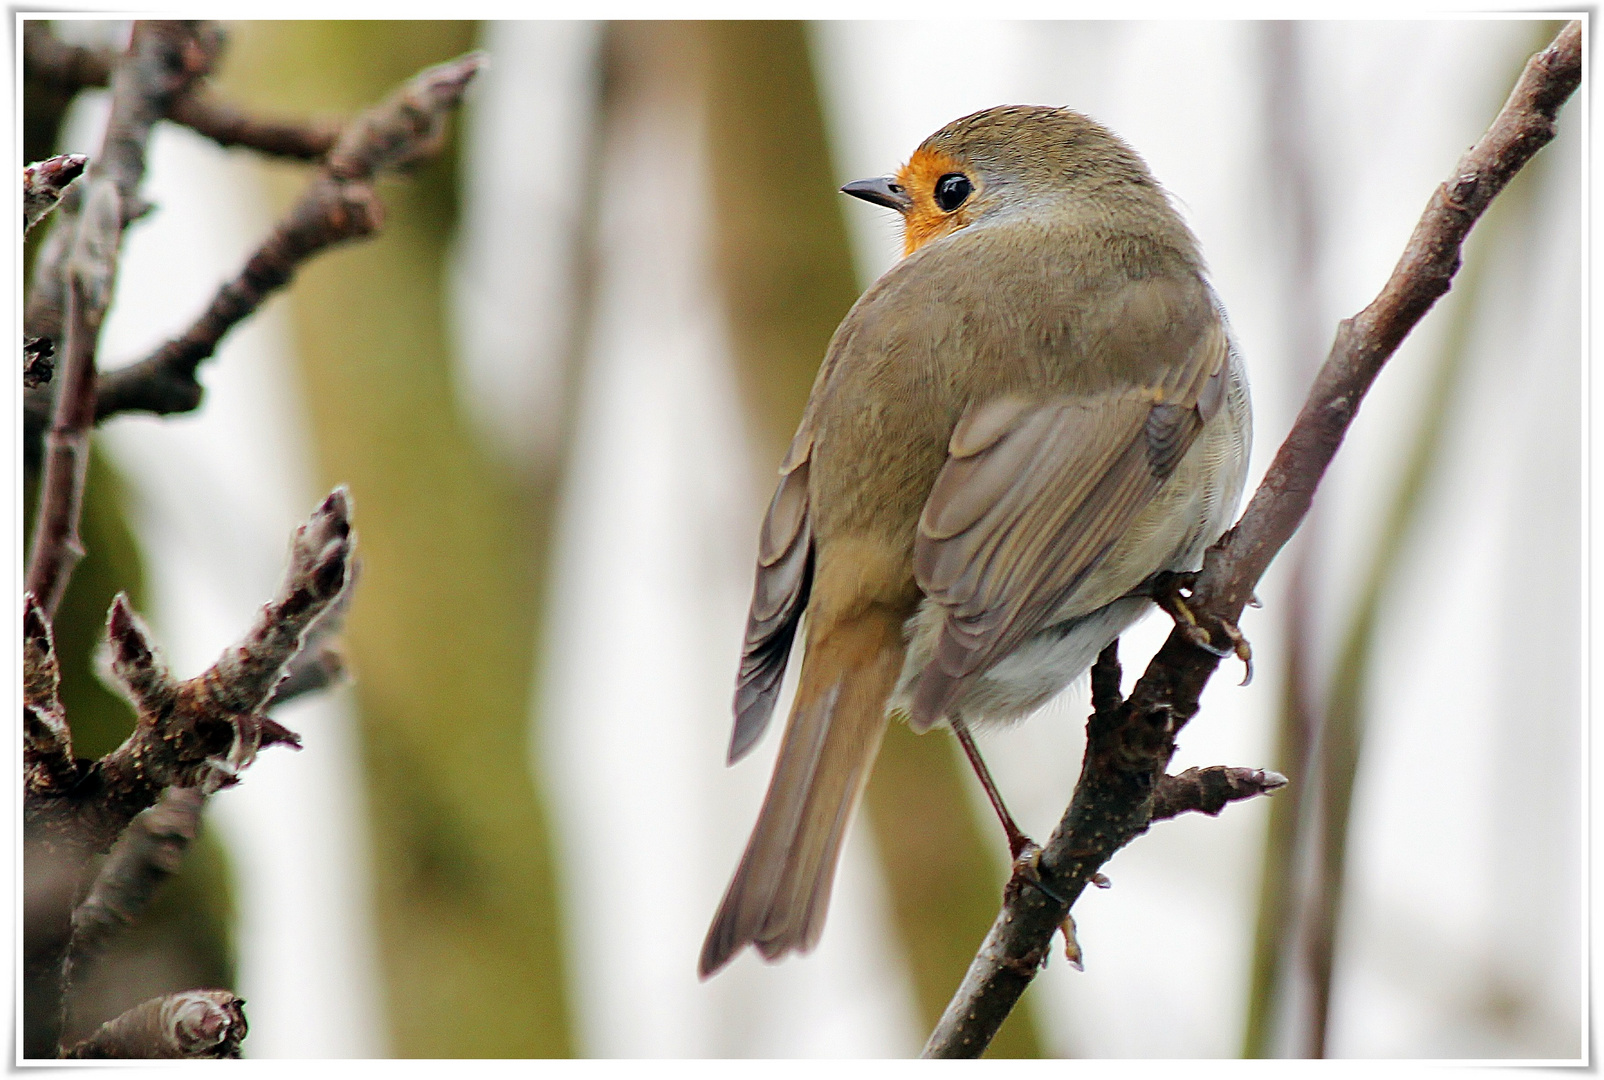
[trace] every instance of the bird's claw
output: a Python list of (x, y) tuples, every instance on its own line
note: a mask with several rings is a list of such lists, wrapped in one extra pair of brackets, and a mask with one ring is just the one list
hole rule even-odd
[(1083, 953), (1078, 942), (1075, 923), (1072, 915), (1068, 911), (1059, 925), (1065, 943), (1065, 954), (1068, 962), (1076, 971), (1083, 971)]
[(1229, 642), (1229, 648), (1214, 645), (1212, 629), (1204, 626), (1190, 608), (1183, 594), (1189, 594), (1196, 580), (1196, 573), (1181, 573), (1165, 572), (1155, 578), (1151, 592), (1153, 601), (1171, 616), (1188, 640), (1199, 648), (1221, 659), (1234, 655), (1244, 663), (1245, 673), (1240, 685), (1247, 686), (1253, 678), (1252, 653), (1249, 643), (1236, 625), (1229, 620), (1217, 616), (1212, 619), (1214, 626)]
[(1044, 882), (1040, 874), (1039, 866), (1042, 849), (1027, 837), (1020, 837), (1023, 842), (1015, 853), (1012, 870), (1011, 885), (1015, 882), (1025, 882), (1056, 902), (1067, 907), (1068, 902)]

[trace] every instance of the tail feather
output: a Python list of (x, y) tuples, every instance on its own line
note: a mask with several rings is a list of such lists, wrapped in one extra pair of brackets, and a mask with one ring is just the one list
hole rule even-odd
[(886, 726), (885, 704), (902, 665), (903, 649), (899, 620), (891, 612), (872, 609), (809, 640), (797, 694), (773, 776), (754, 831), (704, 943), (698, 970), (704, 979), (721, 968), (745, 945), (754, 944), (766, 959), (773, 960), (792, 950), (809, 951), (820, 937), (846, 827), (866, 783)]

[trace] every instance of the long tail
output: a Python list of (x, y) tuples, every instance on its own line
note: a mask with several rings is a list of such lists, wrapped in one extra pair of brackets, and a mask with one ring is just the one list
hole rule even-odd
[(902, 621), (886, 609), (870, 608), (866, 613), (828, 628), (817, 638), (810, 632), (798, 689), (771, 783), (749, 842), (704, 943), (698, 970), (704, 979), (720, 969), (748, 942), (771, 961), (791, 950), (809, 951), (821, 934), (844, 832), (866, 783), (886, 727), (885, 705), (903, 663)]

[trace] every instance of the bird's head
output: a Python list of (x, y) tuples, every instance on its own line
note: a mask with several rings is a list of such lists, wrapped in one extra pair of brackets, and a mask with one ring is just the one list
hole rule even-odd
[(1163, 197), (1141, 158), (1115, 135), (1086, 116), (1067, 109), (1042, 106), (999, 106), (959, 118), (926, 139), (894, 175), (855, 181), (840, 188), (845, 193), (898, 211), (904, 219), (904, 255), (969, 225), (1007, 214), (1042, 209), (1121, 188), (1144, 199)]

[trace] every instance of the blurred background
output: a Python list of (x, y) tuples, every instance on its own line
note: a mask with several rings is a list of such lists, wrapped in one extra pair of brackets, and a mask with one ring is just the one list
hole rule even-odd
[[(293, 528), (336, 482), (351, 487), (363, 570), (345, 638), (355, 682), (282, 711), (306, 749), (268, 752), (210, 807), (208, 832), (158, 906), (83, 992), (98, 1020), (165, 990), (225, 984), (249, 1000), (248, 1057), (904, 1056), (916, 1053), (995, 914), (1008, 863), (1005, 842), (947, 733), (891, 732), (849, 844), (817, 952), (770, 966), (748, 953), (706, 984), (694, 974), (701, 939), (754, 820), (778, 739), (726, 770), (729, 706), (762, 511), (828, 337), (857, 294), (898, 256), (894, 215), (835, 193), (844, 181), (892, 172), (925, 136), (961, 114), (1008, 101), (1069, 105), (1105, 123), (1139, 149), (1198, 235), (1250, 369), (1256, 417), (1252, 485), (1286, 432), (1336, 326), (1379, 290), (1433, 188), (1483, 130), (1555, 22), (1479, 19), (1423, 22), (234, 23), (217, 86), (233, 102), (274, 115), (350, 116), (427, 65), (479, 47), (491, 56), (440, 158), (382, 186), (383, 234), (315, 260), (204, 367), (205, 404), (182, 418), (120, 417), (99, 430), (80, 567), (59, 618), (66, 702), (82, 754), (104, 754), (131, 719), (89, 673), (89, 653), (113, 591), (129, 588), (183, 677), (207, 667), (273, 592)], [(1053, 957), (993, 1046), (992, 1056), (1581, 1058), (1585, 1001), (1583, 851), (1581, 102), (1571, 102), (1558, 134), (1476, 227), (1460, 277), (1376, 383), (1298, 541), (1277, 560), (1242, 625), (1257, 658), (1251, 686), (1223, 666), (1173, 764), (1277, 767), (1294, 781), (1275, 798), (1159, 824), (1117, 856), (1075, 910), (1086, 971)], [(294, 198), (309, 171), (160, 126), (144, 191), (158, 210), (129, 231), (102, 366), (135, 359), (188, 324)], [(1083, 685), (981, 744), (1026, 831), (1045, 839), (1073, 790), (1088, 705)], [(28, 157), (99, 149), (105, 92), (53, 104), (26, 90)], [(1123, 641), (1127, 686), (1168, 630), (1155, 616)], [(58, 35), (84, 44), (123, 41), (127, 24), (59, 19)]]

